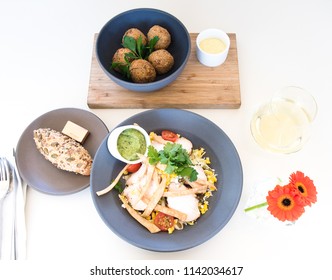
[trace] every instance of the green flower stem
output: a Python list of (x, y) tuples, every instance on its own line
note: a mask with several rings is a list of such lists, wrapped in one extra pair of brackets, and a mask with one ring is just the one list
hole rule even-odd
[(268, 205), (267, 202), (265, 202), (260, 204), (259, 204), (249, 207), (244, 210), (246, 212), (259, 208), (263, 207)]

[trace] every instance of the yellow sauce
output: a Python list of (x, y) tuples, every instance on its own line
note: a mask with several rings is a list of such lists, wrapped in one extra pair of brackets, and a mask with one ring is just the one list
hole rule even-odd
[(226, 48), (226, 44), (220, 39), (216, 38), (208, 38), (203, 40), (202, 40), (199, 45), (202, 50), (208, 53), (215, 54), (223, 52)]

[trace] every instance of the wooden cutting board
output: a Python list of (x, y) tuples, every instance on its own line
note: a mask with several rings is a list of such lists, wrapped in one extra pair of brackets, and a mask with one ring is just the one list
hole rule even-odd
[(178, 78), (172, 83), (166, 87), (158, 91), (146, 93), (130, 91), (119, 86), (109, 79), (98, 64), (95, 53), (95, 49), (97, 33), (94, 38), (94, 44), (91, 67), (89, 87), (87, 103), (90, 108), (115, 108), (119, 109), (128, 108), (158, 108), (207, 109), (226, 108), (230, 109), (239, 108), (241, 104), (241, 100), (236, 37), (234, 33), (228, 34), (231, 42), (229, 53), (225, 63), (220, 66), (212, 68), (201, 65), (196, 58), (195, 41), (198, 33), (191, 33), (191, 44), (192, 48), (190, 57), (186, 66)]

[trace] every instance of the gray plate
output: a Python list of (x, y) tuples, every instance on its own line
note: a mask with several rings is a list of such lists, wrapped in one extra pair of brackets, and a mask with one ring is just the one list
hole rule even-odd
[(88, 150), (93, 158), (98, 148), (103, 140), (109, 132), (106, 126), (97, 116), (90, 112), (85, 110), (73, 108), (63, 108), (48, 112), (39, 117), (35, 120), (25, 129), (18, 142), (16, 150), (16, 160), (19, 171), (24, 181), (30, 186), (40, 191), (48, 194), (59, 195), (74, 193), (88, 187), (90, 182), (90, 176), (84, 176), (61, 170), (55, 167), (40, 154), (36, 147), (33, 137), (33, 130), (40, 128), (50, 128), (61, 131), (68, 120), (69, 120), (87, 129), (90, 133), (83, 145)]
[(226, 134), (217, 126), (207, 119), (189, 111), (174, 109), (159, 109), (145, 111), (131, 117), (119, 125), (124, 125), (136, 123), (149, 132), (153, 131), (158, 133), (165, 129), (171, 130), (191, 140), (195, 147), (205, 147), (206, 155), (210, 157), (212, 166), (218, 175), (217, 190), (210, 199), (210, 210), (204, 215), (199, 218), (196, 225), (186, 227), (181, 231), (175, 231), (172, 235), (165, 232), (152, 234), (132, 218), (125, 209), (121, 207), (121, 202), (118, 197), (118, 192), (114, 190), (98, 198), (96, 192), (104, 188), (115, 178), (124, 165), (113, 157), (107, 150), (107, 136), (103, 141), (96, 154), (90, 178), (91, 192), (95, 206), (100, 216), (109, 228), (120, 237), (135, 246), (152, 251), (168, 252), (188, 249), (199, 245), (213, 237), (228, 223), (237, 207), (242, 191), (243, 177), (242, 168), (239, 156), (233, 144)]

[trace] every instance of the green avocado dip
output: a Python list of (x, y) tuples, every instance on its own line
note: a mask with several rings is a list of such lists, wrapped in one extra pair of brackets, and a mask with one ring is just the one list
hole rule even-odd
[(131, 128), (124, 130), (119, 136), (117, 142), (117, 148), (122, 157), (130, 161), (133, 161), (139, 159), (139, 156), (136, 154), (145, 154), (146, 150), (146, 143), (144, 135), (139, 131), (135, 129)]

